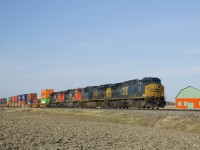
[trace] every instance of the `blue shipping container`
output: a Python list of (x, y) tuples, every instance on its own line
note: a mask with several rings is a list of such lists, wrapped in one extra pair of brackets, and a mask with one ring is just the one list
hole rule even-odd
[(32, 104), (32, 100), (27, 100), (27, 104)]
[(22, 97), (22, 99), (23, 101), (27, 101), (27, 94), (23, 94)]
[(22, 101), (22, 95), (18, 95), (18, 100), (21, 101)]
[(3, 105), (7, 104), (7, 99), (5, 98), (3, 98)]

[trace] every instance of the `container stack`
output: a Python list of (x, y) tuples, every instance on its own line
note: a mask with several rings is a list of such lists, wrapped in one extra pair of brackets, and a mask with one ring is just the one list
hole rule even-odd
[(18, 107), (21, 107), (22, 97), (22, 95), (18, 95)]
[(2, 106), (2, 99), (0, 99), (0, 106)]
[(12, 101), (13, 97), (10, 97), (10, 101), (8, 103), (8, 107), (12, 107)]
[(34, 99), (32, 105), (33, 108), (38, 108), (40, 101), (40, 99)]
[(8, 97), (7, 100), (7, 105), (9, 108), (10, 105), (11, 97)]
[(18, 103), (18, 96), (13, 96), (12, 101), (12, 107), (16, 107)]
[(4, 98), (2, 100), (2, 106), (6, 107), (5, 106), (7, 105), (7, 100), (8, 99)]
[(25, 107), (27, 103), (27, 94), (23, 94), (22, 96), (21, 107)]
[(46, 90), (42, 90), (41, 93), (41, 98), (40, 107), (47, 107), (49, 105), (50, 101), (51, 94), (55, 91), (52, 89), (44, 89)]
[(32, 107), (33, 101), (33, 100), (37, 99), (37, 93), (31, 93), (27, 95), (27, 107)]

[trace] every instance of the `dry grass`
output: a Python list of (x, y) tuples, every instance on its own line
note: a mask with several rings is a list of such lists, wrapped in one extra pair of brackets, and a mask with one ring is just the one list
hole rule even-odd
[(0, 127), (0, 149), (73, 149), (77, 150), (86, 149), (151, 149), (198, 149), (200, 146), (199, 140), (200, 114), (197, 112), (174, 112), (158, 111), (116, 110), (96, 110), (90, 109), (86, 110), (74, 109), (34, 109), (29, 108), (25, 109), (0, 109), (1, 126)]

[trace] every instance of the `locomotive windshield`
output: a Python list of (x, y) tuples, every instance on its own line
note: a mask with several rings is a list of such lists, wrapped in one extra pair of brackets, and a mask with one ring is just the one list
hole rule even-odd
[(154, 83), (161, 84), (161, 80), (157, 78), (144, 78), (143, 80), (143, 84), (150, 84)]

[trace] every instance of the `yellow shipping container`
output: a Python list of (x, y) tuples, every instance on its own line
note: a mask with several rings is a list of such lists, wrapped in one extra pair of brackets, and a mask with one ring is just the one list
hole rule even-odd
[(45, 90), (41, 90), (41, 99), (46, 98), (50, 98), (50, 95), (55, 91), (52, 89), (43, 89)]

